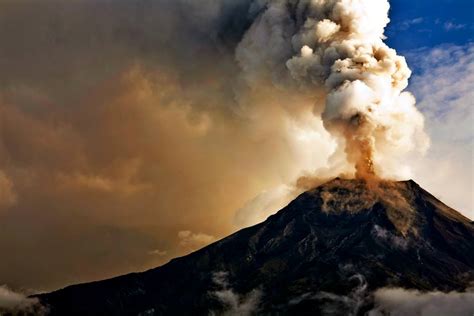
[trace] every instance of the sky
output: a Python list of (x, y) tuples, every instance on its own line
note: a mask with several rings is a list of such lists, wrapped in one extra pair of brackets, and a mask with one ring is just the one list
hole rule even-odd
[[(472, 19), (474, 14), (471, 1), (467, 0), (437, 0), (436, 2), (424, 1), (394, 0), (390, 1), (391, 6), (390, 13), (391, 22), (386, 29), (387, 42), (390, 46), (395, 48), (403, 54), (411, 50), (423, 47), (433, 47), (445, 44), (452, 44), (463, 45), (471, 42), (474, 40)], [(414, 63), (410, 63), (411, 68), (415, 67)]]
[[(418, 108), (425, 114), (426, 124), (432, 143), (428, 152), (418, 166), (418, 172), (414, 177), (416, 181), (449, 205), (461, 211), (472, 219), (474, 215), (474, 190), (473, 186), (474, 172), (473, 138), (474, 132), (472, 105), (474, 78), (472, 74), (474, 57), (474, 10), (471, 0), (412, 1), (392, 0), (390, 14), (391, 22), (386, 29), (387, 43), (407, 58), (408, 64), (413, 72), (408, 89), (416, 96)], [(456, 185), (441, 185), (439, 184), (456, 183)]]
[[(290, 54), (295, 72), (306, 69), (306, 57), (317, 59), (314, 54), (294, 53), (282, 39), (286, 32), (267, 27), (273, 19), (285, 22), (279, 11), (246, 33), (247, 29), (258, 16), (258, 6), (249, 6), (250, 0), (197, 1), (187, 0), (94, 1), (86, 0), (70, 2), (0, 0), (0, 172), (0, 283), (14, 289), (32, 292), (53, 290), (70, 284), (95, 280), (158, 266), (177, 256), (186, 254), (244, 227), (257, 223), (282, 207), (304, 189), (348, 170), (340, 137), (325, 129), (333, 125), (323, 120), (334, 114), (324, 109), (325, 92), (313, 82), (304, 82), (298, 86), (281, 72), (287, 65), (275, 62)], [(413, 72), (407, 90), (414, 94), (421, 117), (413, 107), (407, 120), (411, 137), (429, 138), (430, 146), (422, 149), (424, 141), (408, 143), (409, 152), (404, 156), (389, 148), (376, 162), (398, 178), (412, 178), (444, 202), (473, 219), (474, 193), (472, 88), (474, 84), (473, 8), (469, 1), (416, 1), (391, 0), (390, 23), (385, 30), (386, 43), (406, 59)], [(384, 24), (383, 16), (377, 16), (376, 22)]]

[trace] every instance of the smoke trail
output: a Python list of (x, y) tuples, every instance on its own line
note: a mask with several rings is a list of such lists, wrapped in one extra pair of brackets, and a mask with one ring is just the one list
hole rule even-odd
[[(393, 164), (392, 160), (400, 157), (416, 148), (426, 149), (428, 141), (423, 131), (423, 117), (415, 107), (415, 98), (408, 92), (404, 92), (411, 74), (405, 60), (383, 42), (384, 28), (389, 21), (388, 17), (389, 1), (371, 0), (296, 0), (266, 1), (264, 11), (254, 22), (237, 49), (237, 57), (246, 75), (246, 79), (255, 80), (255, 72), (267, 67), (280, 84), (291, 86), (297, 91), (311, 96), (316, 104), (315, 112), (321, 112), (324, 127), (333, 135), (342, 139), (347, 161), (355, 168), (357, 178), (382, 173), (382, 167)], [(323, 110), (317, 107), (324, 103)]]

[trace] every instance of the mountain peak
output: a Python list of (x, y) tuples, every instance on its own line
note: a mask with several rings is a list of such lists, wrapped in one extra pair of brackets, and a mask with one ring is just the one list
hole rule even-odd
[(371, 306), (371, 292), (384, 287), (401, 287), (410, 289), (451, 291), (466, 289), (474, 280), (474, 226), (467, 218), (445, 205), (412, 181), (379, 181), (351, 180), (336, 178), (302, 194), (284, 208), (260, 224), (244, 229), (189, 255), (175, 259), (160, 267), (141, 273), (136, 273), (98, 282), (74, 286), (55, 292), (38, 296), (41, 302), (48, 307), (52, 315), (209, 315), (210, 311), (220, 314), (225, 314), (224, 296), (236, 304), (254, 302), (259, 314), (322, 314), (321, 308), (330, 303), (342, 315), (358, 315)]
[(412, 226), (416, 216), (416, 212), (413, 204), (415, 196), (419, 192), (420, 188), (413, 180), (403, 181), (392, 181), (373, 179), (368, 180), (362, 179), (346, 179), (336, 178), (308, 192), (321, 200), (320, 210), (327, 213), (354, 213), (368, 211), (372, 210), (377, 203), (382, 205), (392, 223), (401, 233), (405, 235), (409, 233), (410, 229), (415, 233)]

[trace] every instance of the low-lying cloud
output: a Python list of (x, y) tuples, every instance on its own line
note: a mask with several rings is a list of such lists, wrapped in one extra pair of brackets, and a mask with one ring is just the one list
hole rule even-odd
[(409, 290), (398, 288), (384, 288), (377, 290), (374, 294), (375, 308), (369, 312), (369, 316), (380, 316), (384, 315), (399, 316), (436, 316), (441, 315), (464, 316), (471, 316), (474, 312), (474, 292), (467, 292), (463, 293), (457, 292), (451, 292), (447, 293), (439, 292), (422, 292), (414, 290)]
[(45, 314), (47, 310), (39, 304), (38, 299), (29, 298), (23, 294), (14, 291), (3, 284), (0, 288), (0, 316), (5, 314), (14, 316), (17, 315), (36, 315), (40, 316)]
[(367, 286), (362, 275), (357, 275), (362, 282), (346, 295), (339, 295), (327, 292), (307, 293), (289, 301), (289, 305), (296, 305), (308, 300), (314, 301), (318, 301), (318, 308), (323, 315), (359, 315), (361, 307), (374, 306), (364, 315), (371, 316), (437, 316), (441, 315), (464, 316), (471, 316), (474, 312), (474, 292), (470, 291), (464, 292), (450, 292), (446, 293), (437, 291), (427, 292), (416, 290), (400, 288), (380, 288), (373, 292), (367, 291)]
[(233, 290), (228, 280), (228, 273), (223, 271), (214, 273), (213, 277), (213, 281), (219, 289), (209, 293), (211, 297), (218, 300), (223, 307), (223, 308), (220, 312), (210, 311), (211, 316), (217, 315), (228, 316), (248, 316), (258, 314), (258, 310), (262, 293), (260, 290), (256, 289), (244, 295), (240, 295)]
[(178, 233), (178, 237), (180, 241), (180, 246), (184, 247), (185, 249), (189, 251), (193, 251), (201, 248), (207, 245), (216, 240), (217, 239), (213, 236), (202, 233), (194, 233), (188, 230), (183, 230), (185, 231), (179, 231)]

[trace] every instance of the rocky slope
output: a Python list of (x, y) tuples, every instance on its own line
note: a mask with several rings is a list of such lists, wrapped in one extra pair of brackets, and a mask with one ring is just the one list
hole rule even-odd
[(360, 180), (335, 179), (310, 191), (303, 193), (286, 207), (260, 224), (247, 228), (191, 254), (171, 261), (163, 266), (141, 273), (134, 273), (103, 281), (72, 286), (52, 293), (38, 296), (42, 304), (48, 308), (51, 315), (202, 315), (230, 313), (242, 314), (347, 315), (363, 314), (373, 307), (372, 292), (386, 286), (429, 291), (464, 291), (474, 279), (474, 226), (471, 221), (435, 198), (412, 181), (367, 183)]

